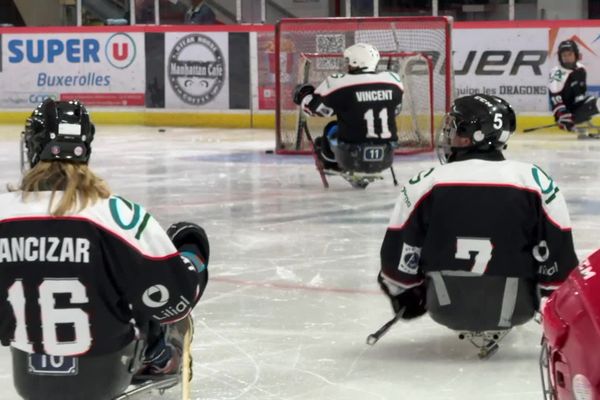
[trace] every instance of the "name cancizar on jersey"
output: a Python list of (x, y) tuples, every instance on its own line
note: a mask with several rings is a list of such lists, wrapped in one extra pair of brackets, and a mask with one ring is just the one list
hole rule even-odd
[(63, 238), (55, 237), (13, 237), (9, 238), (0, 238), (0, 263), (25, 262), (56, 262), (89, 263), (90, 257), (90, 243), (88, 239), (68, 237)]

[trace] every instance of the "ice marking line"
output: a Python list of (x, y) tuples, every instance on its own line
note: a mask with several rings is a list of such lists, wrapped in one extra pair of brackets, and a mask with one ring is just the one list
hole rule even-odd
[(278, 289), (294, 289), (321, 292), (339, 293), (362, 294), (366, 294), (370, 295), (381, 294), (380, 290), (343, 288), (323, 287), (316, 287), (298, 284), (279, 282), (263, 282), (220, 277), (213, 277), (210, 281), (248, 286), (263, 287)]
[[(240, 353), (247, 357), (251, 362), (254, 367), (254, 378), (252, 382), (246, 385), (236, 397), (228, 398), (234, 400), (239, 398), (242, 396), (255, 386), (258, 381), (260, 374), (260, 367), (254, 358), (237, 344), (218, 333), (217, 331), (211, 328), (203, 321), (198, 321), (205, 329), (224, 341), (230, 344), (234, 348), (239, 349)], [(239, 382), (244, 383), (244, 382), (238, 379)]]
[[(303, 369), (295, 369), (296, 371), (310, 375), (315, 377), (332, 386), (336, 386), (348, 390), (365, 393), (375, 396), (380, 399), (385, 400), (387, 399), (381, 395), (365, 390), (358, 388), (351, 387), (345, 384), (333, 382), (321, 375), (311, 371)], [(307, 393), (299, 393), (298, 395), (294, 395), (292, 398), (306, 394)]]

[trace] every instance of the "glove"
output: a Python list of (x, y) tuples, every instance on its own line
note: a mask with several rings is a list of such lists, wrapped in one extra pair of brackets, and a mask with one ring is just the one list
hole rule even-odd
[(293, 97), (293, 101), (296, 105), (300, 105), (302, 101), (303, 98), (308, 95), (314, 93), (315, 89), (311, 84), (298, 84), (294, 90)]
[(568, 131), (572, 131), (575, 125), (573, 119), (572, 115), (564, 106), (557, 109), (554, 114), (555, 119), (560, 129)]
[(203, 228), (194, 223), (185, 221), (173, 224), (168, 228), (167, 233), (169, 237), (177, 249), (181, 252), (187, 251), (193, 253), (199, 257), (205, 266), (208, 265), (210, 250), (208, 238)]
[(404, 307), (404, 311), (400, 318), (407, 320), (413, 319), (421, 316), (427, 312), (426, 305), (426, 286), (421, 285), (405, 290), (399, 294), (394, 295), (390, 292), (389, 288), (385, 283), (380, 273), (379, 275), (378, 281), (382, 290), (389, 298), (395, 314), (398, 314)]

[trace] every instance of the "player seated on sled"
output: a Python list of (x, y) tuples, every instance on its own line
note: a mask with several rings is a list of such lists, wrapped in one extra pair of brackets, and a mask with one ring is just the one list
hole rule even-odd
[(315, 89), (311, 84), (301, 84), (296, 87), (293, 97), (294, 102), (302, 107), (303, 112), (310, 116), (329, 117), (335, 116), (337, 120), (329, 123), (325, 128), (322, 136), (314, 138), (315, 151), (323, 163), (325, 170), (368, 173), (379, 172), (392, 166), (394, 145), (398, 140), (395, 116), (400, 112), (403, 90), (399, 75), (391, 71), (376, 72), (380, 57), (378, 50), (370, 44), (358, 43), (345, 49), (344, 55), (347, 65), (347, 71), (330, 75)]
[[(559, 65), (553, 68), (550, 74), (550, 81), (548, 86), (550, 102), (554, 119), (561, 130), (577, 132), (579, 139), (591, 138), (596, 139), (600, 138), (600, 127), (591, 125), (591, 117), (600, 114), (598, 98), (587, 93), (587, 74), (586, 67), (580, 62), (581, 56), (577, 43), (572, 40), (565, 40), (559, 43), (557, 53)], [(582, 126), (586, 122), (588, 126)]]
[(408, 321), (427, 313), (436, 322), (460, 333), (459, 337), (469, 339), (481, 350), (480, 356), (485, 357), (497, 348), (497, 342), (513, 327), (528, 322), (539, 308), (540, 296), (548, 296), (577, 264), (572, 237), (569, 215), (564, 197), (554, 181), (536, 165), (504, 159), (503, 151), (516, 126), (515, 114), (511, 106), (502, 98), (482, 94), (463, 97), (455, 100), (444, 121), (444, 126), (438, 144), (443, 165), (423, 171), (411, 179), (402, 189), (389, 223), (381, 249), (381, 268), (378, 278), (382, 291), (388, 296), (395, 314)]
[(94, 174), (88, 166), (95, 129), (84, 106), (80, 102), (46, 100), (34, 110), (23, 132), (23, 161), (28, 164), (19, 186), (0, 196), (0, 280), (0, 342), (11, 347), (14, 385), (19, 395), (28, 400), (109, 400), (123, 393), (135, 374), (156, 377), (179, 374), (181, 363), (181, 346), (167, 327), (186, 318), (198, 301), (207, 283), (208, 241), (202, 228), (192, 223), (177, 223), (165, 232), (154, 218), (139, 205), (112, 194), (105, 182)]

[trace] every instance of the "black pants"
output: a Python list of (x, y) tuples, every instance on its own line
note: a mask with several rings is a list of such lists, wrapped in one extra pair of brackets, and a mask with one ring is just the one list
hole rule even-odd
[(589, 121), (593, 115), (598, 114), (600, 111), (597, 106), (597, 98), (592, 95), (588, 96), (582, 101), (575, 103), (570, 110), (573, 116), (573, 120), (575, 124), (578, 124)]
[(136, 340), (122, 349), (110, 354), (99, 356), (85, 356), (77, 357), (77, 375), (42, 375), (31, 373), (29, 354), (17, 349), (11, 348), (14, 384), (17, 391), (22, 398), (28, 400), (107, 400), (112, 399), (125, 392), (126, 388), (130, 383), (133, 375), (131, 369), (133, 360), (136, 356)]

